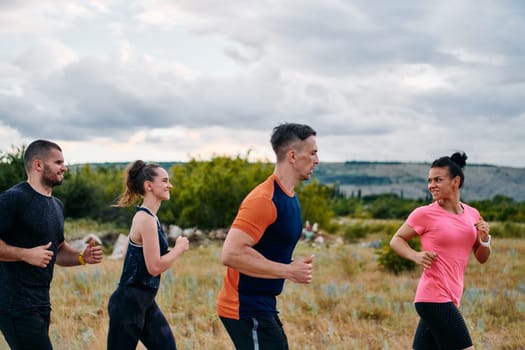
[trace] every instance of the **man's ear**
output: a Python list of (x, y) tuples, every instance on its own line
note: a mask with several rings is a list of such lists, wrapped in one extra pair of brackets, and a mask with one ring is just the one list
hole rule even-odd
[(34, 159), (33, 162), (33, 168), (39, 171), (43, 170), (44, 164), (42, 160), (40, 159)]
[(295, 162), (296, 158), (296, 150), (294, 148), (290, 148), (287, 153), (287, 156), (288, 162), (293, 164)]

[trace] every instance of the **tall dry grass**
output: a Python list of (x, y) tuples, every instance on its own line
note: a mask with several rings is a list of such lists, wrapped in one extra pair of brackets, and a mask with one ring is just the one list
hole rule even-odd
[[(287, 282), (278, 304), (291, 349), (379, 349), (386, 350), (409, 349), (418, 318), (412, 304), (420, 270), (396, 276), (382, 271), (377, 263), (374, 249), (360, 243), (348, 244), (326, 247), (300, 243), (296, 251), (296, 257), (316, 254), (314, 280), (309, 286)], [(472, 257), (467, 270), (464, 295), (461, 308), (477, 349), (525, 349), (525, 240), (494, 238), (492, 257), (486, 265), (479, 265)], [(230, 341), (215, 312), (215, 299), (221, 284), (224, 270), (220, 263), (220, 246), (193, 247), (163, 276), (157, 300), (172, 326), (179, 349), (233, 349)], [(50, 334), (56, 350), (105, 349), (108, 320), (106, 307), (109, 296), (115, 288), (120, 274), (122, 261), (106, 260), (101, 265), (67, 268), (57, 267), (51, 291), (53, 308)], [(8, 348), (1, 339), (0, 349)]]

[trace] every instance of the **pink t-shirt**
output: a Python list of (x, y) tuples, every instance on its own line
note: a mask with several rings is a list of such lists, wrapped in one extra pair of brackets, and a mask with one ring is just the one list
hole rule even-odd
[(463, 214), (453, 214), (443, 209), (436, 201), (429, 205), (416, 208), (409, 216), (407, 220), (408, 225), (414, 229), (420, 237), (421, 244), (424, 251), (431, 251), (437, 253), (437, 257), (430, 268), (424, 270), (418, 284), (415, 298), (415, 302), (433, 302), (440, 303), (452, 301), (458, 308), (463, 292), (464, 274), (470, 253), (477, 239), (475, 224), (480, 218), (479, 212), (474, 208), (462, 203), (464, 210)]

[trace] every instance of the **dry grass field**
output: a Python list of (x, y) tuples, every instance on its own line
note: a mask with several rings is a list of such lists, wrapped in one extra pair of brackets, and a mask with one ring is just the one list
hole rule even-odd
[[(342, 349), (410, 349), (417, 318), (412, 302), (420, 270), (396, 276), (383, 271), (378, 264), (374, 250), (362, 242), (329, 246), (313, 246), (302, 241), (296, 250), (296, 257), (316, 254), (314, 282), (308, 286), (287, 282), (278, 304), (288, 337), (291, 349)], [(493, 254), (487, 264), (479, 265), (472, 256), (467, 270), (464, 295), (461, 308), (477, 349), (525, 349), (525, 240), (494, 238)], [(220, 245), (201, 247), (194, 246), (163, 276), (157, 300), (172, 326), (179, 349), (233, 349), (230, 341), (215, 312), (215, 299), (221, 284), (224, 270), (220, 263)], [(53, 307), (50, 334), (56, 350), (105, 349), (108, 320), (106, 308), (108, 299), (115, 287), (120, 275), (122, 261), (105, 259), (101, 265), (69, 268), (56, 267), (51, 293)], [(0, 349), (8, 348), (1, 338)]]

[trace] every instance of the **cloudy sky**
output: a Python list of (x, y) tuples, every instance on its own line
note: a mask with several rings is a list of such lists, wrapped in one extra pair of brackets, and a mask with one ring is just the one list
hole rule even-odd
[(184, 161), (191, 158), (208, 159), (214, 155), (238, 155), (273, 160), (269, 139), (273, 127), (283, 122), (308, 123), (317, 131), (320, 161), (368, 160), (373, 161), (428, 161), (461, 149), (469, 155), (468, 161), (525, 168), (525, 4), (520, 0), (409, 1), (329, 0), (186, 0), (172, 1), (154, 0), (132, 1), (0, 0), (0, 149), (3, 153), (37, 138), (48, 138), (62, 145), (67, 163), (144, 160), (159, 161)]

